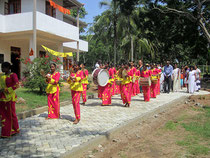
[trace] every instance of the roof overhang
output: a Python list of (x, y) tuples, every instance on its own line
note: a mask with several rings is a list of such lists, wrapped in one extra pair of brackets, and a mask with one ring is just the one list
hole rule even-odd
[(63, 7), (68, 8), (79, 8), (83, 6), (84, 4), (81, 3), (76, 0), (63, 0)]

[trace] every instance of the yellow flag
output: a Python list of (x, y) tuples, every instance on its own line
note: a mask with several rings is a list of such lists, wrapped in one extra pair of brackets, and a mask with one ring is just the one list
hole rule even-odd
[(43, 45), (42, 46), (45, 50), (46, 51), (50, 53), (55, 56), (62, 57), (73, 56), (73, 53), (71, 52), (62, 53), (64, 52), (58, 52), (48, 48)]

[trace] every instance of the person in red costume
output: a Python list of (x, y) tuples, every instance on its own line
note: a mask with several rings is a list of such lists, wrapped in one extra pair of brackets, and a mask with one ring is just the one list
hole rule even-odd
[[(152, 81), (151, 88), (151, 98), (156, 98), (157, 92), (157, 83), (153, 83)], [(158, 73), (159, 73), (158, 69), (155, 68), (155, 64), (151, 64), (152, 79), (153, 79), (157, 80)]]
[[(143, 91), (144, 99), (145, 102), (149, 102), (150, 100), (150, 86), (142, 86)], [(144, 64), (143, 69), (141, 73), (141, 77), (148, 78), (152, 77), (151, 76), (151, 73), (149, 69), (148, 71), (146, 64), (145, 66)]]
[(19, 83), (18, 78), (16, 74), (11, 72), (11, 64), (8, 62), (3, 62), (1, 68), (2, 66), (2, 72), (4, 72), (0, 74), (0, 117), (2, 126), (1, 133), (1, 137), (5, 138), (6, 137), (10, 137), (15, 134), (19, 133), (19, 126), (17, 116), (16, 117), (15, 103), (17, 99), (17, 97), (15, 91), (18, 87), (19, 89)]

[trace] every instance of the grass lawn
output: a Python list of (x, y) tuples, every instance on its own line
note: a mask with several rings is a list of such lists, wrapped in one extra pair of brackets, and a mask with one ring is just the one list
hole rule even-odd
[[(165, 130), (169, 132), (170, 130), (176, 137), (176, 144), (184, 149), (184, 150), (181, 151), (185, 152), (185, 157), (193, 158), (206, 157), (210, 156), (210, 106), (206, 106), (203, 108), (196, 108), (192, 107), (191, 109), (192, 111), (185, 112), (176, 120), (179, 120), (175, 122), (171, 120), (166, 123), (164, 127)], [(180, 153), (181, 154), (176, 156), (180, 157), (183, 156), (183, 152), (182, 154)]]
[[(16, 93), (19, 99), (20, 97), (23, 98), (26, 102), (26, 104), (16, 104), (16, 111), (17, 113), (29, 110), (34, 109), (38, 107), (48, 106), (47, 105), (47, 98), (46, 94), (42, 95), (41, 96), (38, 92), (38, 90), (33, 92), (28, 90), (29, 89), (22, 88), (18, 88), (20, 89), (16, 90)], [(60, 102), (70, 100), (71, 98), (70, 92), (65, 91), (61, 91), (60, 94)]]
[[(22, 88), (20, 88), (16, 90), (16, 95), (17, 93), (18, 98), (23, 98), (26, 102), (25, 104), (21, 103), (22, 104), (17, 103), (16, 106), (16, 112), (19, 113), (25, 111), (31, 110), (40, 107), (47, 106), (47, 98), (46, 94), (40, 95), (38, 92), (38, 90), (32, 91), (28, 90), (30, 89)], [(69, 87), (63, 86), (65, 87), (61, 87), (60, 96), (60, 102), (71, 100), (71, 93)], [(91, 95), (94, 93), (88, 92), (87, 91), (87, 95)]]

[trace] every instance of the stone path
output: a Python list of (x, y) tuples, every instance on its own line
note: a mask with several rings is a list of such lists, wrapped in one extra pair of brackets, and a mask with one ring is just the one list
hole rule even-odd
[[(44, 120), (48, 113), (45, 113), (28, 118), (24, 120), (20, 120), (19, 122), (21, 133), (9, 139), (0, 139), (0, 157), (2, 158), (39, 157), (50, 158), (54, 157), (58, 157), (65, 153), (82, 144), (100, 135), (104, 135), (108, 131), (119, 126), (120, 125), (125, 123), (130, 120), (140, 116), (165, 104), (182, 97), (183, 96), (189, 96), (191, 95), (181, 91), (179, 92), (159, 95), (156, 99), (152, 99), (150, 102), (145, 103), (143, 100), (143, 96), (142, 94), (133, 98), (132, 99), (131, 108), (126, 108), (122, 107), (122, 102), (119, 96), (114, 96), (112, 100), (112, 106), (100, 107), (101, 101), (98, 99), (94, 99), (88, 100), (87, 106), (81, 106), (81, 122), (77, 125), (73, 125), (72, 121), (74, 120), (74, 114), (72, 105), (68, 105), (61, 108), (61, 119), (57, 120)], [(194, 94), (210, 94), (210, 93), (203, 91)]]

